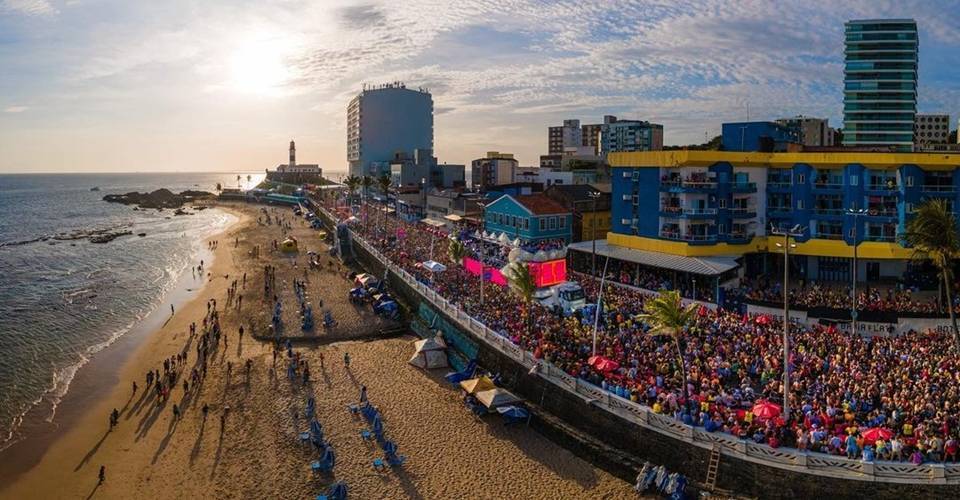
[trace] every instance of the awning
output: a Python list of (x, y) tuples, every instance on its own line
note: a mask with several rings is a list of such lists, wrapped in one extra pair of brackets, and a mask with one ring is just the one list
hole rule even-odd
[(460, 216), (456, 214), (448, 214), (443, 218), (452, 222), (460, 222), (463, 218)]
[(444, 271), (447, 269), (446, 266), (436, 261), (430, 260), (423, 262), (423, 267), (427, 268), (430, 271), (435, 273)]
[[(729, 256), (689, 257), (609, 245), (606, 240), (597, 240), (596, 245), (597, 255), (648, 266), (703, 275), (716, 276), (739, 266), (734, 257)], [(593, 248), (591, 240), (569, 244), (568, 250), (591, 253)]]
[(423, 218), (425, 219), (421, 219), (421, 222), (428, 225), (435, 227), (446, 227), (446, 224), (444, 222), (435, 220), (430, 218)]

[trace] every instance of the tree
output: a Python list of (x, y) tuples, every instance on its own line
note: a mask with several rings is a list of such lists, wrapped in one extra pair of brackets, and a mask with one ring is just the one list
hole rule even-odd
[(246, 178), (248, 185), (248, 187), (252, 179), (252, 176), (249, 174), (247, 174)]
[(535, 279), (526, 263), (518, 262), (514, 262), (509, 265), (507, 277), (510, 288), (514, 291), (523, 304), (528, 333), (532, 325), (532, 317), (530, 309), (534, 293), (537, 287)]
[(680, 343), (680, 338), (685, 327), (690, 325), (694, 322), (697, 305), (692, 303), (684, 308), (679, 291), (674, 290), (661, 290), (657, 296), (647, 300), (644, 306), (645, 313), (640, 316), (650, 327), (649, 334), (657, 336), (671, 336), (676, 348), (681, 374), (682, 393), (685, 406), (689, 408), (684, 358)]
[(221, 183), (217, 183), (215, 187), (215, 189), (219, 194), (222, 190), (222, 186)]
[(237, 175), (238, 191), (241, 187), (241, 176), (239, 175)]
[(946, 199), (930, 199), (917, 207), (914, 218), (907, 223), (903, 238), (906, 245), (912, 248), (914, 260), (929, 260), (938, 269), (946, 294), (946, 300), (953, 331), (955, 348), (960, 349), (960, 334), (953, 306), (952, 292), (954, 260), (960, 257), (960, 241), (955, 218)]
[(456, 239), (451, 239), (448, 247), (448, 251), (449, 257), (451, 261), (458, 264), (462, 264), (463, 260), (467, 255), (468, 253), (466, 246), (460, 241)]
[[(392, 180), (390, 175), (383, 173), (377, 180), (377, 184), (380, 191), (383, 197), (383, 213), (382, 217), (385, 218), (388, 204), (389, 196), (389, 192), (392, 185)], [(384, 226), (386, 224), (381, 224)]]
[(361, 185), (362, 187), (361, 196), (363, 212), (364, 228), (365, 233), (367, 229), (367, 225), (368, 217), (366, 207), (366, 199), (367, 193), (371, 187), (375, 182), (373, 177), (365, 175), (361, 178)]
[(344, 179), (344, 183), (348, 189), (348, 204), (352, 205), (353, 201), (352, 197), (355, 192), (360, 185), (361, 181), (359, 177), (353, 175), (349, 175), (348, 177)]

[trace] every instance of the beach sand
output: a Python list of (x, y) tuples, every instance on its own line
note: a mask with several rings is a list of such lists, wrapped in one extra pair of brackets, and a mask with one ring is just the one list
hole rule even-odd
[[(240, 222), (221, 235), (209, 281), (195, 300), (178, 309), (171, 319), (142, 343), (117, 370), (117, 385), (100, 400), (91, 403), (65, 432), (56, 438), (36, 464), (0, 490), (1, 498), (313, 498), (336, 480), (347, 483), (350, 498), (636, 498), (630, 485), (590, 465), (523, 425), (504, 426), (499, 416), (475, 417), (461, 404), (459, 393), (443, 381), (444, 370), (425, 372), (406, 363), (412, 353), (412, 337), (365, 341), (338, 341), (381, 326), (367, 308), (357, 309), (344, 299), (351, 284), (335, 266), (308, 271), (308, 294), (313, 300), (324, 299), (324, 309), (331, 309), (341, 327), (325, 333), (317, 309), (318, 339), (294, 344), (311, 368), (312, 382), (306, 386), (286, 380), (285, 352), (274, 363), (272, 343), (255, 340), (249, 333), (238, 340), (237, 325), (262, 324), (272, 309), (272, 297), (263, 298), (262, 265), (276, 264), (284, 309), (297, 309), (291, 286), (292, 276), (303, 277), (303, 257), (295, 269), (288, 258), (268, 251), (265, 245), (281, 236), (279, 227), (258, 225), (259, 206), (232, 208), (243, 215)], [(190, 322), (201, 323), (209, 298), (216, 298), (228, 344), (213, 351), (206, 380), (185, 395), (179, 380), (168, 401), (159, 406), (143, 378), (148, 370), (162, 368), (162, 360), (188, 346), (187, 372), (197, 362), (195, 345), (188, 332)], [(383, 456), (378, 445), (359, 436), (367, 422), (347, 411), (347, 405), (358, 400), (360, 385), (366, 385), (371, 402), (382, 412), (387, 438), (397, 443), (407, 462), (401, 467), (377, 472), (371, 462)], [(332, 474), (312, 474), (309, 465), (317, 455), (297, 440), (298, 433), (308, 429), (303, 413), (307, 396), (316, 396), (317, 416), (338, 457)], [(248, 275), (242, 312), (226, 308), (226, 289), (246, 271)], [(300, 220), (293, 219), (294, 234), (301, 238), (301, 252), (326, 249)], [(108, 414), (114, 407), (121, 411), (119, 426), (108, 432)], [(184, 407), (182, 419), (173, 419), (172, 404)], [(98, 486), (97, 474), (101, 465), (106, 467), (106, 481)], [(349, 351), (352, 361), (349, 370), (344, 367), (343, 354)], [(250, 256), (251, 247), (261, 245), (259, 260)], [(205, 421), (200, 408), (206, 403), (211, 409)], [(133, 379), (141, 387), (134, 396), (130, 390)], [(248, 358), (252, 362), (249, 377), (243, 367)], [(223, 428), (220, 419), (228, 405)]]

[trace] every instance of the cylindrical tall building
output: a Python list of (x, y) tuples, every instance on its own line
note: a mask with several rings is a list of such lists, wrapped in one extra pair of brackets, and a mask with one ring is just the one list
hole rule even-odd
[(388, 163), (398, 151), (413, 157), (414, 150), (433, 150), (433, 103), (431, 94), (423, 89), (408, 89), (401, 82), (365, 89), (349, 103), (347, 111), (347, 157), (350, 175), (358, 176), (367, 175), (378, 176), (389, 171)]

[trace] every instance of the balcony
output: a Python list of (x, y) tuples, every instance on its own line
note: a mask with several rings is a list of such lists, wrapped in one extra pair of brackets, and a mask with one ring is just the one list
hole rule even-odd
[(754, 182), (734, 182), (730, 184), (731, 192), (740, 193), (755, 193), (757, 190), (757, 184)]
[(843, 239), (842, 233), (834, 232), (818, 232), (820, 231), (814, 233), (813, 237), (818, 239), (839, 240)]
[(787, 205), (777, 206), (771, 205), (767, 205), (767, 212), (768, 216), (789, 216), (792, 211), (791, 206)]
[(717, 209), (713, 208), (687, 208), (671, 206), (661, 206), (660, 215), (664, 217), (677, 218), (703, 218), (712, 217), (717, 214)]
[(729, 209), (731, 217), (735, 219), (754, 218), (757, 216), (756, 209), (753, 207), (735, 207)]
[(894, 218), (898, 217), (898, 210), (894, 208), (880, 207), (867, 207), (867, 215), (871, 217), (879, 217)]
[(766, 185), (768, 190), (788, 190), (792, 189), (793, 183), (790, 181), (776, 181), (768, 180)]
[(955, 186), (947, 184), (925, 184), (921, 186), (921, 190), (927, 192), (955, 192)]
[(887, 182), (885, 183), (872, 183), (867, 186), (867, 190), (871, 191), (875, 191), (896, 192), (899, 188), (896, 182)]
[(706, 234), (694, 234), (690, 233), (686, 234), (682, 234), (678, 231), (667, 231), (663, 230), (659, 233), (661, 238), (669, 240), (687, 242), (693, 244), (706, 244), (716, 242), (717, 238), (716, 235)]
[(841, 216), (845, 213), (843, 209), (834, 208), (816, 207), (813, 210), (815, 214), (819, 215), (832, 216)]
[(898, 235), (880, 234), (868, 234), (863, 237), (863, 241), (884, 242), (890, 243), (897, 242), (899, 239)]
[(815, 180), (813, 183), (814, 188), (822, 190), (842, 190), (843, 186), (843, 182), (834, 180)]

